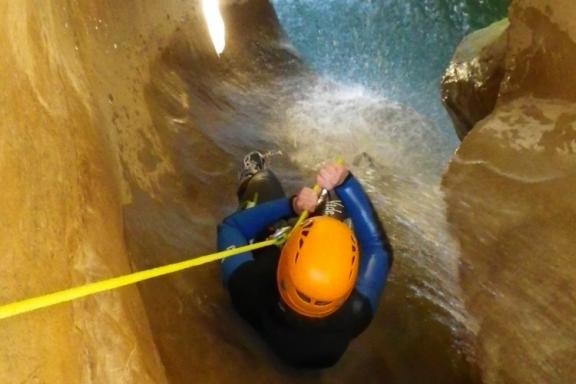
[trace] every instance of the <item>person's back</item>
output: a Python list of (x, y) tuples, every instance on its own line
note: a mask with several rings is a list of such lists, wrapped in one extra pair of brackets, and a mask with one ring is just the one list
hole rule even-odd
[[(319, 185), (335, 192), (351, 219), (353, 231), (333, 217), (312, 217), (293, 232), (281, 252), (276, 247), (239, 255), (222, 261), (224, 282), (230, 293), (232, 303), (239, 314), (257, 330), (277, 355), (289, 364), (297, 367), (322, 368), (335, 364), (345, 351), (350, 341), (361, 333), (371, 322), (386, 280), (391, 262), (391, 251), (367, 197), (357, 180), (342, 166), (335, 165), (322, 168), (317, 179)], [(260, 189), (269, 201), (260, 200), (255, 207), (237, 212), (225, 219), (219, 227), (218, 248), (223, 249), (243, 245), (267, 235), (278, 221), (288, 219), (306, 210), (315, 211), (318, 196), (310, 189), (305, 187), (297, 196), (290, 199), (283, 198), (281, 186), (271, 171), (257, 171), (255, 175), (240, 187), (240, 201), (251, 199)], [(276, 191), (270, 193), (271, 184)]]

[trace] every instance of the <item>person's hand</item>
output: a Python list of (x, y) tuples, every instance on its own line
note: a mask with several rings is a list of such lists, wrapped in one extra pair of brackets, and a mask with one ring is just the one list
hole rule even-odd
[(344, 166), (340, 164), (330, 164), (321, 168), (316, 178), (316, 182), (320, 187), (328, 190), (332, 190), (344, 182), (349, 173), (348, 169)]
[(293, 200), (292, 205), (293, 209), (299, 216), (302, 212), (307, 211), (311, 213), (316, 209), (316, 205), (318, 200), (318, 196), (316, 192), (315, 192), (310, 188), (304, 187)]

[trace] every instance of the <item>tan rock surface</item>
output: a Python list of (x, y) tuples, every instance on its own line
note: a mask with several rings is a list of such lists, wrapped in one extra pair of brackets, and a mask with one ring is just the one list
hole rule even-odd
[[(3, 231), (0, 235), (0, 254), (3, 260), (0, 278), (2, 283), (1, 300), (5, 303), (126, 273), (131, 270), (124, 240), (122, 204), (131, 198), (123, 184), (123, 172), (130, 173), (146, 188), (155, 184), (156, 175), (143, 171), (140, 162), (132, 158), (131, 148), (120, 149), (123, 143), (137, 147), (146, 135), (150, 118), (133, 116), (130, 124), (114, 125), (121, 118), (113, 105), (117, 102), (142, 111), (143, 97), (141, 89), (132, 84), (146, 81), (146, 57), (153, 49), (144, 40), (152, 29), (170, 29), (150, 19), (144, 10), (124, 2), (112, 12), (101, 3), (67, 2), (1, 1), (0, 6), (0, 76), (2, 87), (0, 94), (0, 175), (3, 181), (0, 193), (0, 212)], [(165, 372), (154, 344), (137, 286), (116, 291), (1, 321), (0, 383), (166, 383)], [(165, 3), (160, 14), (164, 17), (171, 11)], [(118, 23), (131, 15), (132, 24)], [(121, 161), (129, 165), (121, 168)]]
[(472, 33), (463, 40), (457, 48), (451, 62), (442, 79), (442, 100), (452, 120), (458, 136), (462, 140), (466, 135), (478, 122), (486, 117), (494, 110), (504, 73), (504, 63), (507, 46), (507, 36), (506, 32), (509, 25), (509, 20), (505, 19), (490, 26)]
[(576, 338), (573, 323), (576, 318), (576, 252), (574, 246), (576, 207), (573, 197), (576, 186), (576, 129), (575, 98), (576, 80), (572, 70), (576, 62), (576, 3), (569, 1), (535, 1), (515, 1), (511, 9), (505, 80), (495, 111), (472, 130), (456, 153), (444, 178), (449, 218), (461, 246), (461, 283), (464, 289), (467, 307), (476, 318), (478, 357), (485, 383), (571, 383), (576, 375), (574, 342)]

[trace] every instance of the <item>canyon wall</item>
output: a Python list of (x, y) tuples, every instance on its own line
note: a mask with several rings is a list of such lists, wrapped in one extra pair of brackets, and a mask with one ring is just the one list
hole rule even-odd
[(510, 10), (505, 62), (505, 71), (494, 110), (470, 131), (452, 159), (444, 178), (449, 220), (461, 247), (461, 280), (467, 308), (476, 319), (478, 361), (486, 383), (570, 383), (576, 376), (573, 322), (576, 318), (576, 253), (573, 243), (576, 226), (576, 205), (573, 196), (576, 186), (576, 78), (573, 71), (576, 60), (576, 3), (569, 1), (524, 0), (514, 1)]

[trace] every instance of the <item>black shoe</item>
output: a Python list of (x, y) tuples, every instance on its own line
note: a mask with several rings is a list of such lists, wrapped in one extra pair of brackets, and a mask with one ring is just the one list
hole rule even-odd
[(265, 168), (266, 160), (266, 155), (258, 151), (252, 151), (245, 156), (243, 160), (243, 164), (242, 168), (240, 172), (240, 183), (250, 178)]

